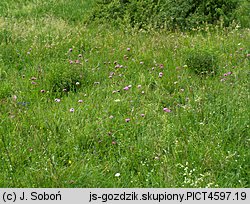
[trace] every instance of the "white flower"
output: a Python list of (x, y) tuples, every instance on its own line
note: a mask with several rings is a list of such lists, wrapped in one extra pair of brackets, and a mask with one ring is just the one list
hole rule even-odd
[(120, 175), (120, 173), (116, 173), (115, 176), (115, 177), (119, 177)]

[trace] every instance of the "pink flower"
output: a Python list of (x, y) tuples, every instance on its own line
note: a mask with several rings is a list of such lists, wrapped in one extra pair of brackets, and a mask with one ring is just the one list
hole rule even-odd
[(162, 69), (165, 67), (163, 66), (165, 65), (161, 64), (158, 66)]
[(83, 103), (83, 100), (78, 100), (78, 103)]
[(141, 117), (145, 117), (145, 114), (141, 114)]
[(126, 118), (125, 121), (126, 122), (130, 122), (130, 118)]
[(163, 73), (161, 71), (159, 74), (160, 79), (163, 75)]
[(163, 108), (164, 113), (165, 112), (169, 112), (167, 113), (171, 112), (171, 110), (167, 108)]
[(61, 101), (58, 97), (57, 99), (56, 97), (55, 102), (59, 103)]
[(127, 86), (122, 89), (126, 90), (129, 90), (129, 87)]
[(130, 51), (132, 49), (128, 47), (127, 50), (128, 51)]

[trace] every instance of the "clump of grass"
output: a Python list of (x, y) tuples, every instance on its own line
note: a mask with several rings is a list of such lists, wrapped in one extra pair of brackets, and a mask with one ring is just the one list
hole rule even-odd
[(189, 49), (185, 56), (185, 63), (188, 67), (190, 69), (196, 73), (197, 74), (201, 76), (207, 75), (216, 74), (217, 68), (218, 57), (215, 53), (210, 50), (202, 49), (194, 49), (194, 48), (190, 50)]
[(63, 66), (60, 64), (58, 65), (53, 65), (53, 68), (47, 73), (45, 81), (46, 81), (47, 90), (50, 90), (55, 96), (62, 95), (63, 93), (72, 92), (76, 92), (84, 85), (86, 85), (87, 81), (87, 71), (83, 69), (81, 65), (80, 64), (76, 64), (71, 66)]

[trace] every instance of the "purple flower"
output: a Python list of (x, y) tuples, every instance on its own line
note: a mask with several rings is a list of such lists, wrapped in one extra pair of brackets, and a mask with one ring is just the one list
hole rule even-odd
[(74, 112), (74, 108), (70, 108), (69, 112), (70, 110), (70, 112)]
[(163, 75), (163, 73), (161, 71), (159, 74), (160, 79)]
[(129, 90), (129, 87), (127, 86), (122, 89), (126, 90)]
[(227, 73), (225, 73), (224, 76), (227, 76)]
[(145, 117), (145, 114), (141, 114), (141, 117)]
[(233, 73), (231, 71), (227, 73), (227, 75), (231, 75)]
[(69, 63), (71, 64), (75, 63), (71, 60), (69, 60)]
[(132, 49), (128, 47), (127, 50), (128, 51), (130, 51)]
[(161, 64), (158, 66), (162, 69), (165, 67), (163, 66), (165, 65)]
[(126, 118), (125, 121), (126, 122), (130, 122), (130, 118)]
[(167, 108), (163, 108), (164, 113), (165, 112), (169, 112), (167, 113), (171, 112), (171, 110)]

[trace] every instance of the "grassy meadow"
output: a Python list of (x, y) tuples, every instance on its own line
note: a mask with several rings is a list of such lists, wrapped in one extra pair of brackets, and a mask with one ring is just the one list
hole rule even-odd
[[(44, 2), (33, 0), (1, 0), (0, 7), (0, 187), (128, 187), (250, 187), (250, 86), (249, 82), (250, 72), (250, 29), (242, 29), (237, 25), (226, 28), (215, 26), (212, 30), (204, 28), (186, 32), (171, 32), (153, 29), (149, 31), (138, 30), (130, 28), (119, 28), (106, 24), (93, 23), (87, 26), (84, 22), (94, 1), (88, 0), (49, 0)], [(217, 57), (216, 73), (211, 75), (198, 75), (186, 63), (191, 50), (208, 50)]]

